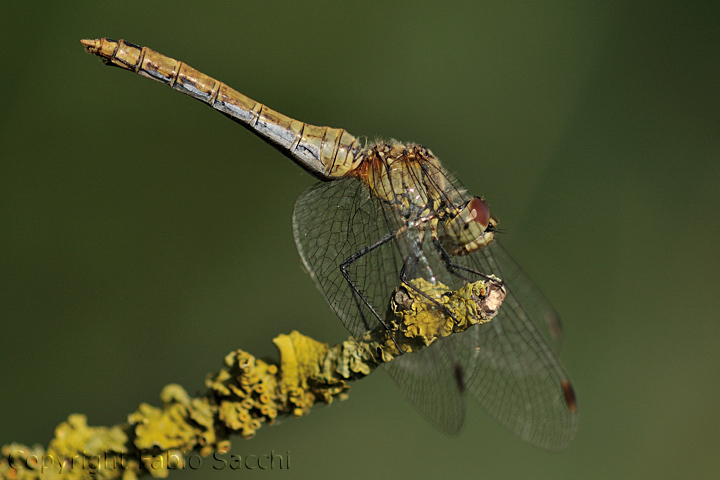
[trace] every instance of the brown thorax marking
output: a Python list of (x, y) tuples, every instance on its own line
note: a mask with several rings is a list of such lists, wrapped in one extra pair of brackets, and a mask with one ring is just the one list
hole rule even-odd
[[(415, 212), (411, 216), (415, 218), (426, 216), (439, 207), (442, 194), (447, 187), (447, 182), (442, 172), (439, 161), (430, 150), (422, 145), (394, 143), (379, 143), (365, 147), (358, 155), (359, 165), (352, 174), (368, 186), (376, 197), (395, 206), (405, 213)], [(423, 216), (422, 210), (428, 210)]]

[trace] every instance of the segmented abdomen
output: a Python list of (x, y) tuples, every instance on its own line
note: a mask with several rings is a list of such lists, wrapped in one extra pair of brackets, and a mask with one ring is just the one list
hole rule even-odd
[(182, 92), (205, 103), (241, 124), (277, 148), (314, 176), (327, 180), (343, 177), (354, 170), (358, 164), (357, 155), (361, 148), (359, 141), (343, 129), (309, 125), (281, 114), (253, 100), (222, 83), (181, 62), (150, 49), (121, 40), (103, 39), (81, 40), (88, 52), (102, 57), (106, 63), (128, 70), (170, 86), (175, 90)]

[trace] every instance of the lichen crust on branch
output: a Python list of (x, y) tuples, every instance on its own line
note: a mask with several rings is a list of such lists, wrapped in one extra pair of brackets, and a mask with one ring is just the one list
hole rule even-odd
[(128, 418), (126, 423), (109, 427), (89, 427), (85, 415), (73, 414), (56, 428), (54, 437), (47, 447), (10, 444), (3, 446), (0, 452), (0, 477), (8, 479), (57, 478), (117, 478), (132, 479), (145, 474), (164, 479), (173, 469), (184, 468), (184, 455), (192, 451), (204, 456), (217, 452), (224, 453), (230, 450), (230, 437), (252, 438), (263, 424), (274, 425), (280, 418), (305, 416), (316, 403), (327, 404), (348, 398), (349, 382), (365, 377), (379, 366), (401, 355), (410, 355), (446, 336), (461, 333), (472, 325), (488, 322), (495, 316), (505, 297), (505, 289), (498, 279), (490, 276), (485, 280), (467, 284), (454, 292), (441, 283), (415, 279), (396, 288), (392, 293), (389, 307), (390, 329), (378, 328), (331, 347), (294, 331), (277, 337), (273, 340), (279, 352), (279, 362), (275, 364), (259, 359), (240, 349), (225, 356), (223, 369), (206, 377), (207, 392), (193, 399), (180, 385), (170, 384), (162, 389), (160, 407), (142, 403)]

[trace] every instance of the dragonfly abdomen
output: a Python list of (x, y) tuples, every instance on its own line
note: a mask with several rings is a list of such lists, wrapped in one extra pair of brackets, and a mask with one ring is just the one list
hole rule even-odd
[(343, 129), (311, 125), (288, 117), (253, 100), (223, 83), (183, 63), (153, 50), (120, 40), (103, 38), (94, 40), (81, 40), (88, 52), (100, 56), (105, 63), (122, 68), (167, 85), (212, 107), (244, 126), (278, 149), (316, 177), (326, 180), (344, 177), (358, 165), (357, 154), (361, 147), (358, 140)]

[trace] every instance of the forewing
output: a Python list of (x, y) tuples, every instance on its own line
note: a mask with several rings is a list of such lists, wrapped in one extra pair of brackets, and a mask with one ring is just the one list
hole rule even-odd
[[(352, 289), (341, 273), (340, 266), (342, 262), (375, 243), (384, 236), (397, 228), (392, 212), (386, 212), (382, 201), (375, 197), (365, 185), (353, 177), (326, 183), (321, 183), (307, 189), (297, 200), (293, 216), (293, 230), (297, 248), (308, 271), (316, 286), (350, 332), (356, 336), (376, 327), (379, 322), (362, 299)], [(359, 256), (348, 265), (348, 273), (367, 301), (382, 318), (386, 315), (390, 297), (395, 287), (399, 285), (400, 270), (402, 263), (394, 241), (392, 240), (365, 254)]]
[(502, 245), (495, 241), (482, 254), (486, 258), (491, 270), (496, 273), (500, 278), (512, 287), (513, 294), (525, 315), (534, 322), (547, 342), (557, 353), (560, 349), (563, 331), (560, 316), (543, 293), (522, 269)]
[(462, 341), (458, 352), (465, 366), (464, 378), (468, 392), (494, 417), (524, 440), (550, 450), (558, 450), (567, 446), (574, 437), (577, 426), (577, 406), (573, 390), (563, 366), (545, 340), (538, 326), (546, 325), (547, 311), (555, 312), (533, 284), (522, 284), (530, 281), (500, 245), (495, 243), (467, 258), (467, 264), (482, 272), (495, 274), (504, 281), (507, 292), (504, 302), (495, 318), (485, 324), (475, 326), (458, 336)]

